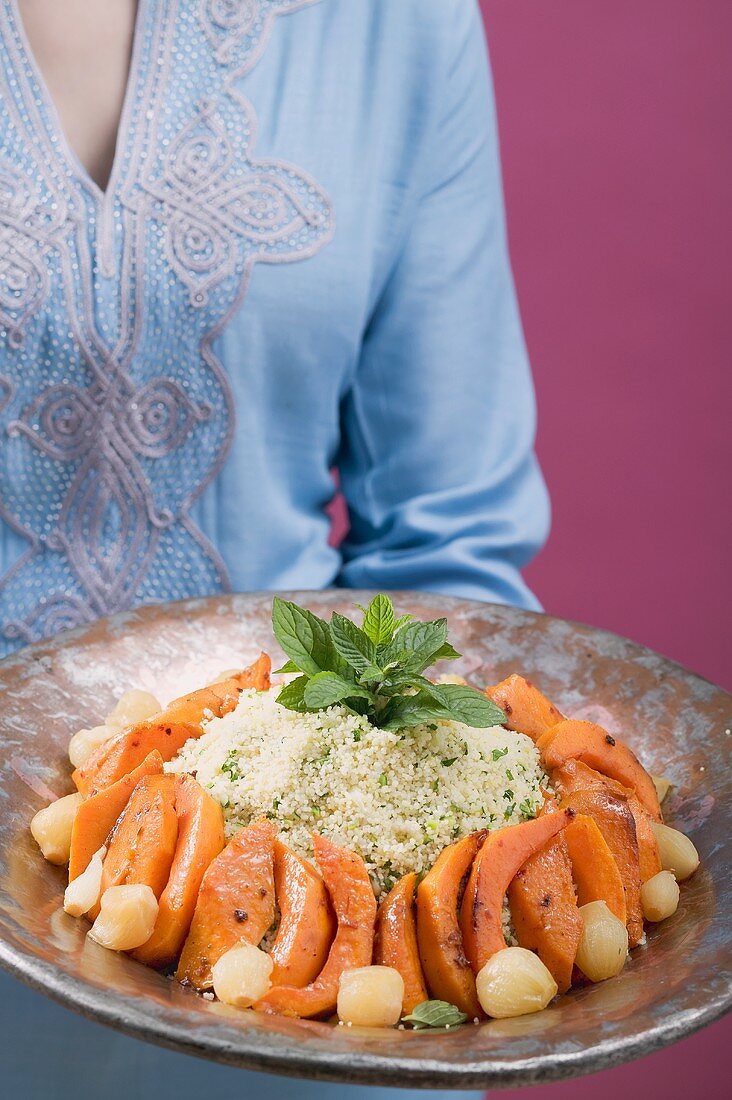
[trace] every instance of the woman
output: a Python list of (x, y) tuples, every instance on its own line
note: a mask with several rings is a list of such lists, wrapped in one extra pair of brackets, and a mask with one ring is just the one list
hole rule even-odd
[[(518, 572), (546, 535), (548, 504), (533, 453), (533, 397), (506, 252), (496, 136), (484, 45), (476, 0), (10, 0), (3, 0), (0, 20), (0, 644), (4, 650), (142, 602), (232, 590), (324, 587), (421, 588), (536, 607)], [(4, 1077), (19, 1093), (63, 1095), (68, 1056), (85, 1051), (85, 1071), (73, 1075), (73, 1094), (114, 1096), (174, 1081), (179, 1096), (226, 1081), (277, 1097), (293, 1087), (156, 1051), (80, 1022), (4, 978)], [(338, 550), (328, 544), (331, 467), (337, 466), (350, 513), (351, 530)], [(326, 1089), (297, 1083), (301, 1096)]]

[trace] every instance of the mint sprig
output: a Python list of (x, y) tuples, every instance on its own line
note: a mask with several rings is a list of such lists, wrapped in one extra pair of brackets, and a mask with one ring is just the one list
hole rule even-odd
[(335, 612), (329, 623), (294, 603), (274, 597), (272, 615), (273, 632), (288, 659), (279, 671), (302, 674), (281, 689), (277, 702), (293, 711), (314, 712), (339, 703), (364, 716), (382, 729), (401, 730), (435, 720), (453, 720), (479, 729), (505, 723), (505, 713), (481, 692), (467, 686), (434, 684), (422, 674), (438, 660), (451, 660), (460, 656), (447, 639), (447, 620), (415, 621), (409, 614), (396, 619), (391, 598), (379, 593), (363, 611), (362, 626)]

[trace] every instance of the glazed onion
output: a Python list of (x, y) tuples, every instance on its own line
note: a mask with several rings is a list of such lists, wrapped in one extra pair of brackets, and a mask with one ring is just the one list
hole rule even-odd
[(628, 952), (628, 935), (626, 926), (609, 909), (604, 901), (597, 900), (588, 903), (578, 908), (585, 924), (576, 957), (576, 965), (591, 982), (600, 982), (618, 974), (625, 964)]
[(82, 798), (80, 793), (76, 792), (58, 799), (35, 814), (30, 825), (31, 833), (38, 844), (45, 859), (57, 865), (64, 865), (69, 861), (73, 821)]
[(699, 864), (699, 855), (692, 841), (680, 831), (660, 823), (652, 822), (652, 827), (657, 843), (661, 862), (663, 870), (672, 872), (678, 881), (682, 881), (688, 878), (697, 868)]
[(103, 860), (106, 853), (106, 846), (102, 846), (92, 857), (85, 870), (70, 883), (65, 890), (63, 907), (65, 912), (72, 916), (78, 917), (84, 915), (98, 902), (101, 888), (103, 868)]
[(68, 748), (68, 754), (70, 762), (75, 769), (81, 767), (97, 748), (116, 734), (117, 730), (104, 724), (94, 727), (80, 729), (71, 737)]
[(404, 992), (404, 982), (400, 972), (390, 966), (374, 965), (346, 970), (340, 975), (337, 1003), (338, 1016), (342, 1022), (365, 1027), (391, 1027), (397, 1024), (401, 1017)]
[(102, 946), (114, 951), (129, 951), (141, 946), (149, 939), (153, 932), (158, 913), (158, 902), (150, 886), (142, 884), (127, 884), (109, 887), (101, 896), (100, 912), (87, 935)]
[(673, 874), (667, 870), (663, 870), (642, 884), (641, 899), (644, 919), (650, 922), (658, 922), (666, 919), (675, 913), (678, 907), (680, 892), (678, 884)]
[(519, 947), (507, 947), (494, 954), (477, 974), (476, 983), (479, 1002), (487, 1015), (496, 1018), (510, 1018), (543, 1010), (558, 992), (557, 984), (546, 966), (532, 951)]
[(106, 724), (114, 730), (118, 731), (143, 721), (160, 712), (161, 706), (158, 700), (151, 693), (138, 689), (132, 689), (123, 693), (113, 709), (106, 718)]
[(214, 992), (219, 1000), (232, 1006), (246, 1008), (265, 995), (271, 984), (270, 979), (274, 964), (271, 956), (252, 944), (241, 943), (224, 953), (213, 966), (212, 971)]

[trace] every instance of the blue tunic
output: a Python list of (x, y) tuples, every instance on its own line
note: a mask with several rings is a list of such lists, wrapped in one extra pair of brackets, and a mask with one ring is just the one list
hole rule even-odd
[[(494, 112), (476, 0), (140, 0), (127, 95), (111, 180), (102, 194), (68, 146), (25, 39), (15, 0), (0, 5), (0, 651), (142, 602), (233, 590), (344, 586), (427, 589), (536, 607), (518, 572), (546, 536), (549, 506), (533, 452), (535, 406), (506, 250)], [(234, 1072), (147, 1050), (15, 990), (16, 1005), (4, 978), (2, 1040), (16, 1066), (2, 1072), (14, 1095), (55, 1088), (68, 1050), (91, 1044), (108, 1074), (93, 1094), (127, 1095), (165, 1064), (181, 1098)], [(349, 506), (351, 533), (337, 550), (329, 544), (327, 515), (335, 465)], [(73, 1077), (77, 1098), (90, 1086), (86, 1073)], [(8, 1030), (24, 1021), (31, 1047)]]

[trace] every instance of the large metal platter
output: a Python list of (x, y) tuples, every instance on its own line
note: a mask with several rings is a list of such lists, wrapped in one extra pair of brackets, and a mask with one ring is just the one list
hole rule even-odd
[[(264, 1017), (211, 1003), (126, 957), (109, 953), (86, 939), (86, 925), (61, 911), (64, 872), (45, 863), (28, 832), (30, 817), (51, 797), (72, 789), (66, 748), (71, 732), (100, 720), (122, 689), (147, 686), (165, 701), (204, 682), (220, 670), (253, 658), (262, 649), (275, 652), (270, 626), (271, 594), (227, 596), (142, 608), (24, 649), (0, 664), (0, 963), (22, 980), (80, 1013), (145, 1040), (218, 1061), (278, 1073), (331, 1080), (447, 1089), (514, 1086), (591, 1072), (647, 1054), (716, 1019), (729, 1007), (732, 877), (729, 873), (732, 696), (669, 661), (624, 639), (593, 628), (519, 610), (420, 593), (396, 594), (397, 608), (427, 619), (447, 614), (454, 643), (464, 656), (450, 667), (480, 683), (491, 683), (518, 669), (530, 677), (569, 715), (594, 719), (625, 738), (652, 772), (670, 777), (675, 787), (664, 807), (667, 819), (691, 835), (701, 854), (702, 867), (683, 888), (678, 914), (653, 930), (617, 979), (569, 993), (539, 1015), (434, 1033), (337, 1028), (326, 1023)], [(288, 594), (324, 616), (368, 599), (369, 593), (330, 591)]]

